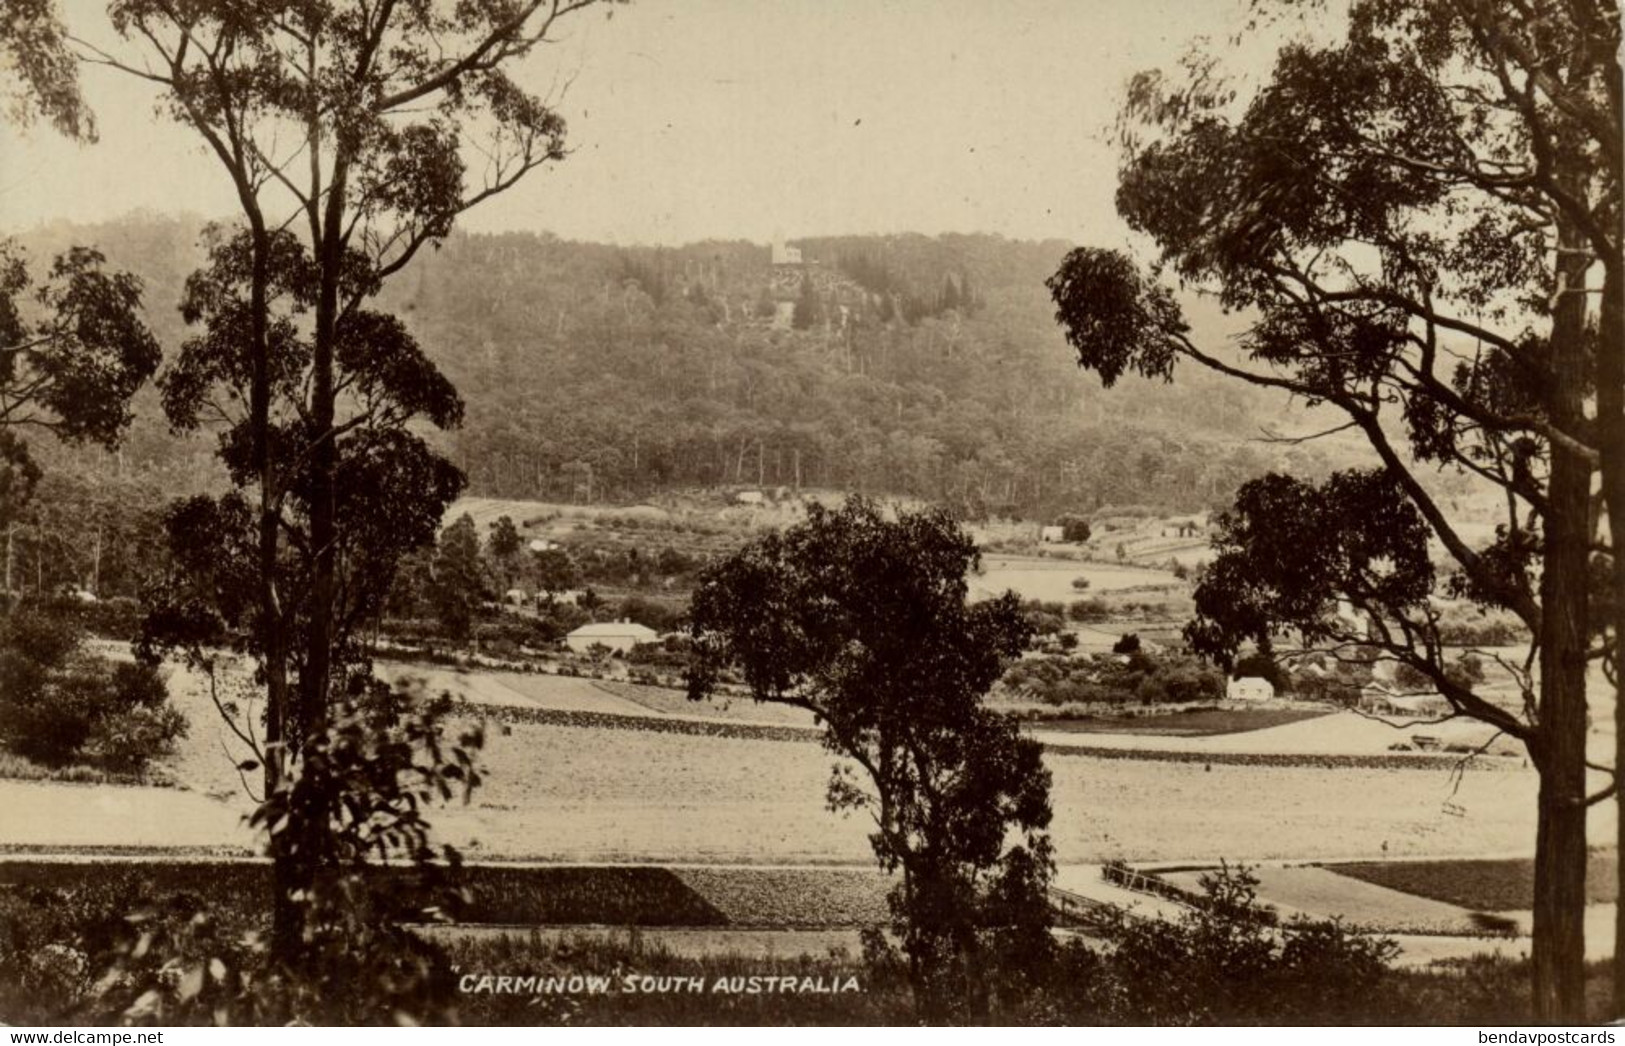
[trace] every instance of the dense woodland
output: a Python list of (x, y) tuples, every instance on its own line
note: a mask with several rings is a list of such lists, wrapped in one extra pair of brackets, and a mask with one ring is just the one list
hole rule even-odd
[[(445, 448), (468, 474), (471, 493), (579, 502), (640, 500), (672, 488), (729, 485), (831, 488), (935, 500), (967, 518), (1007, 516), (1038, 518), (1126, 502), (1185, 512), (1227, 503), (1239, 483), (1273, 466), (1308, 475), (1323, 471), (1319, 449), (1257, 442), (1262, 430), (1289, 425), (1285, 400), (1219, 380), (1144, 384), (1131, 396), (1109, 396), (1076, 370), (1054, 324), (1043, 281), (1066, 251), (1062, 242), (1024, 243), (991, 236), (874, 236), (799, 240), (805, 266), (772, 265), (767, 245), (713, 241), (674, 249), (631, 249), (515, 233), (453, 236), (388, 288), (381, 304), (401, 315), (468, 403), (465, 423)], [(103, 226), (49, 226), (19, 237), (36, 264), (72, 243), (92, 243), (146, 280), (149, 322), (170, 354), (186, 334), (176, 308), (185, 275), (198, 265), (200, 222), (137, 215)], [(211, 483), (210, 439), (170, 435), (149, 389), (138, 399), (136, 424), (119, 463), (83, 456), (76, 470), (138, 478), (174, 494)], [(1192, 320), (1217, 333), (1230, 321), (1197, 301)]]

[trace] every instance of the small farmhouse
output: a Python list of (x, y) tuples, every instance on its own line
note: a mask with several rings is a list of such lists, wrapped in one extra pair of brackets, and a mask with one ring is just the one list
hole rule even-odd
[(1064, 541), (1064, 528), (1060, 526), (1042, 526), (1040, 536), (1041, 543), (1058, 543)]
[(637, 645), (656, 641), (659, 637), (658, 633), (644, 625), (627, 621), (590, 623), (577, 628), (566, 636), (566, 644), (573, 652), (584, 653), (597, 644), (615, 651), (625, 652)]
[(1254, 676), (1247, 676), (1228, 680), (1226, 690), (1227, 699), (1237, 701), (1265, 701), (1275, 698), (1274, 686), (1266, 679)]

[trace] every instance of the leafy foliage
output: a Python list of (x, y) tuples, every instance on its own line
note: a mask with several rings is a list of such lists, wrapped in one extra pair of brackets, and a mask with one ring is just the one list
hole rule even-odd
[[(1616, 591), (1625, 580), (1621, 562), (1592, 563), (1599, 521), (1590, 493), (1600, 465), (1613, 547), (1625, 536), (1625, 274), (1620, 271), (1621, 115), (1618, 8), (1615, 3), (1437, 4), (1405, 0), (1355, 0), (1336, 35), (1282, 47), (1268, 78), (1243, 99), (1210, 58), (1194, 56), (1180, 81), (1150, 72), (1134, 79), (1118, 130), (1125, 154), (1117, 199), (1120, 215), (1157, 244), (1158, 266), (1252, 317), (1236, 352), (1198, 343), (1164, 286), (1118, 252), (1076, 249), (1049, 282), (1059, 318), (1081, 363), (1110, 385), (1128, 370), (1171, 378), (1177, 361), (1335, 409), (1381, 461), (1380, 473), (1338, 475), (1316, 489), (1275, 475), (1244, 487), (1224, 540), (1229, 548), (1202, 578), (1191, 644), (1225, 660), (1244, 636), (1267, 648), (1272, 627), (1290, 628), (1311, 642), (1368, 643), (1431, 678), (1453, 707), (1526, 742), (1542, 773), (1541, 868), (1534, 970), (1537, 1011), (1549, 1020), (1580, 1019), (1584, 989), (1578, 886), (1585, 843), (1585, 744), (1586, 660), (1606, 657), (1617, 679), (1625, 650), (1589, 623), (1594, 575), (1611, 569)], [(1426, 542), (1435, 540), (1456, 569), (1453, 594), (1514, 613), (1535, 636), (1542, 672), (1526, 716), (1510, 712), (1448, 674), (1439, 649)], [(1419, 476), (1435, 467), (1490, 485), (1506, 507), (1498, 538), (1479, 549)], [(1293, 12), (1299, 4), (1259, 0), (1260, 18)], [(1625, 1008), (1625, 966), (1616, 983), (1616, 1007)], [(1339, 622), (1338, 597), (1354, 610)]]
[(430, 595), (431, 602), (442, 626), (452, 638), (466, 638), (486, 591), (478, 535), (472, 518), (465, 513), (442, 532), (434, 557)]
[(1244, 486), (1232, 511), (1220, 516), (1215, 558), (1196, 588), (1197, 619), (1185, 633), (1194, 650), (1229, 664), (1241, 642), (1248, 639), (1267, 649), (1276, 628), (1293, 628), (1308, 644), (1346, 637), (1349, 624), (1336, 616), (1338, 599), (1404, 616), (1424, 609), (1434, 586), (1434, 571), (1427, 553), (1427, 528), (1394, 482), (1381, 472), (1342, 472), (1318, 487), (1287, 476), (1269, 475)]
[(705, 572), (691, 607), (690, 697), (709, 693), (724, 668), (738, 666), (755, 699), (808, 707), (825, 723), (825, 745), (859, 766), (866, 780), (838, 764), (828, 790), (832, 810), (863, 810), (876, 820), (871, 843), (883, 869), (903, 874), (892, 898), (894, 921), (921, 1012), (937, 1017), (986, 1011), (987, 987), (974, 974), (989, 954), (1035, 961), (1050, 948), (1046, 888), (1050, 871), (1048, 782), (1038, 745), (980, 702), (1008, 659), (1019, 655), (1031, 634), (1013, 594), (968, 606), (965, 576), (979, 559), (972, 541), (942, 512), (900, 513), (888, 520), (874, 504), (854, 498), (838, 511), (813, 506), (805, 523), (763, 537)]
[[(41, 428), (68, 442), (114, 447), (131, 421), (131, 396), (157, 370), (161, 351), (141, 316), (142, 282), (132, 274), (106, 271), (104, 256), (96, 250), (74, 246), (56, 257), (45, 280), (36, 287), (15, 241), (0, 241), (0, 523), (15, 519), (41, 475), (15, 428), (27, 425)], [(0, 47), (7, 42), (8, 31), (41, 16), (27, 5), (0, 17)], [(38, 305), (31, 309), (23, 298), (32, 288)]]
[(1120, 918), (1105, 931), (1114, 946), (1083, 993), (1109, 1023), (1169, 1025), (1219, 1025), (1258, 1021), (1319, 1023), (1352, 1019), (1368, 1012), (1399, 946), (1385, 938), (1359, 936), (1335, 922), (1297, 921), (1279, 926), (1256, 899), (1257, 880), (1245, 867), (1226, 868), (1201, 878), (1204, 896), (1175, 920), (1135, 920)]
[(150, 759), (164, 754), (189, 728), (184, 716), (170, 705), (164, 679), (152, 666), (142, 663), (110, 663), (85, 652), (80, 628), (70, 620), (25, 605), (0, 617), (0, 741), (19, 754), (54, 767), (78, 759), (92, 759), (111, 771), (129, 774), (141, 771)]
[(83, 100), (78, 84), (77, 65), (52, 0), (17, 0), (0, 11), (0, 51), (11, 74), (4, 86), (10, 102), (7, 116), (25, 127), (37, 116), (43, 116), (62, 134), (70, 139), (95, 140), (95, 120)]

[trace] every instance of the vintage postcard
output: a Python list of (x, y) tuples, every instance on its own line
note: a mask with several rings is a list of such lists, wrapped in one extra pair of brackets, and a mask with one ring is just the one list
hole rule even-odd
[(16, 1027), (738, 1025), (1589, 1026), (1625, 1017), (1617, 784), (1625, 579), (1625, 380), (1620, 9), (1602, 0), (6, 0), (0, 32), (0, 1023)]

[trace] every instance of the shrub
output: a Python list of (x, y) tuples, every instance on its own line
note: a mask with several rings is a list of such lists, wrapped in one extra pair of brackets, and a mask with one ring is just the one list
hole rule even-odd
[(1277, 927), (1256, 898), (1257, 879), (1243, 867), (1226, 868), (1202, 878), (1203, 894), (1178, 920), (1131, 921), (1120, 917), (1106, 932), (1115, 946), (1102, 965), (1104, 974), (1086, 989), (1100, 1015), (1112, 1023), (1172, 1025), (1236, 1024), (1265, 1020), (1271, 1023), (1343, 1023), (1356, 1018), (1370, 1006), (1399, 948), (1389, 939), (1357, 936), (1335, 922), (1295, 921)]
[(96, 756), (108, 769), (137, 772), (151, 756), (164, 753), (186, 729), (185, 717), (169, 706), (165, 681), (154, 667), (139, 663), (111, 663), (83, 652), (81, 631), (73, 620), (34, 609), (19, 609), (0, 622), (0, 737), (16, 753), (46, 765), (59, 766), (85, 754)]
[(166, 705), (161, 707), (137, 706), (104, 714), (94, 725), (90, 739), (91, 745), (104, 765), (113, 770), (132, 773), (140, 770), (152, 756), (169, 751), (176, 740), (186, 734), (188, 725), (183, 714)]
[(1022, 607), (1023, 615), (1037, 638), (1062, 633), (1065, 629), (1064, 606), (1057, 602), (1046, 602), (1034, 599), (1025, 602)]
[(682, 619), (682, 611), (676, 608), (654, 600), (634, 595), (623, 600), (620, 606), (620, 616), (637, 623), (642, 624), (661, 633), (669, 632), (678, 627)]
[(1110, 609), (1104, 601), (1096, 598), (1073, 601), (1068, 607), (1066, 613), (1068, 618), (1074, 621), (1092, 623), (1106, 621), (1110, 616)]
[(1070, 543), (1086, 543), (1090, 538), (1092, 533), (1090, 524), (1087, 519), (1078, 516), (1068, 515), (1061, 517), (1058, 522), (1063, 530), (1063, 539)]

